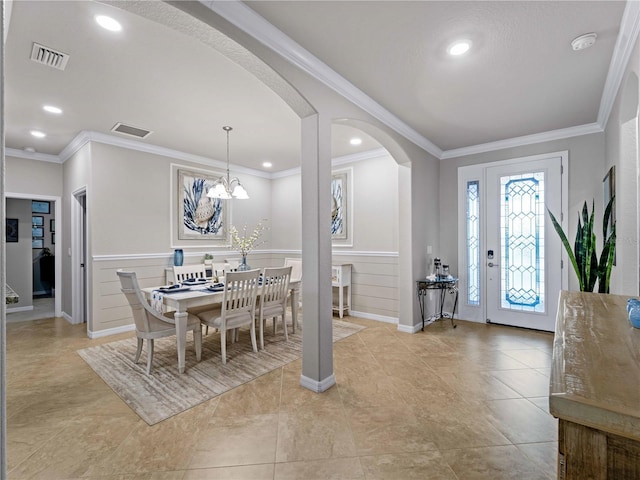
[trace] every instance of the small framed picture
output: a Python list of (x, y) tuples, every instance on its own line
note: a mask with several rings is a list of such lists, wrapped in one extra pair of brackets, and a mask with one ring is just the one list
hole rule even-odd
[(44, 226), (44, 217), (42, 216), (32, 216), (32, 226)]
[(32, 237), (42, 238), (44, 235), (44, 228), (42, 227), (32, 227)]
[(55, 245), (55, 232), (52, 232), (51, 235), (51, 241), (52, 245)]
[(6, 242), (18, 242), (18, 230), (19, 220), (12, 218), (6, 218)]
[(50, 214), (50, 202), (48, 201), (39, 201), (33, 200), (32, 203), (32, 213), (35, 213)]
[(32, 238), (32, 248), (35, 249), (42, 249), (43, 247), (43, 238)]
[(55, 232), (55, 219), (50, 219), (50, 230), (52, 233)]

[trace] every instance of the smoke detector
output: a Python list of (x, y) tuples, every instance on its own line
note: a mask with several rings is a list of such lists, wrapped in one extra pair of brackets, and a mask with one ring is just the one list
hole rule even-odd
[(571, 43), (571, 45), (574, 51), (582, 50), (590, 47), (595, 43), (597, 38), (597, 34), (592, 32), (593, 33), (588, 33), (580, 36), (574, 39)]

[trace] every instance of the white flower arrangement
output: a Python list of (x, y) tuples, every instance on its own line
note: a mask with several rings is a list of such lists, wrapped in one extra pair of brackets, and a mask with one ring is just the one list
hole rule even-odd
[(243, 228), (242, 235), (241, 237), (236, 227), (232, 225), (230, 228), (230, 232), (232, 248), (240, 252), (244, 258), (251, 250), (265, 242), (264, 241), (257, 243), (261, 237), (265, 229), (265, 228), (261, 222), (259, 222), (254, 229), (251, 235), (247, 236), (247, 229), (246, 224)]

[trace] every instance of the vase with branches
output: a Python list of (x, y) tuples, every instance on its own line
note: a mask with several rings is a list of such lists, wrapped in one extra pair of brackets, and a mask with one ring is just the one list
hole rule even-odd
[(597, 242), (594, 223), (594, 202), (592, 202), (592, 210), (590, 214), (585, 200), (582, 210), (582, 214), (578, 216), (578, 223), (574, 248), (572, 249), (567, 237), (558, 221), (551, 211), (547, 209), (554, 227), (560, 238), (579, 281), (580, 291), (593, 292), (597, 280), (599, 293), (610, 293), (610, 277), (615, 257), (616, 233), (616, 226), (615, 221), (611, 221), (615, 196), (609, 200), (604, 212), (602, 228), (603, 240), (602, 250), (598, 259), (597, 252)]
[(264, 241), (259, 241), (264, 233), (265, 228), (261, 221), (259, 222), (251, 233), (252, 234), (247, 234), (247, 229), (246, 225), (243, 227), (242, 236), (236, 227), (232, 225), (230, 228), (231, 243), (232, 247), (240, 253), (242, 257), (242, 262), (238, 267), (239, 271), (248, 270), (251, 268), (246, 262), (247, 255), (256, 247), (264, 243)]

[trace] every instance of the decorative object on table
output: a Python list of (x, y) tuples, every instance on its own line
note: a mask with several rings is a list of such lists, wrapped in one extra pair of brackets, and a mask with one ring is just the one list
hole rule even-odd
[[(611, 213), (609, 219), (609, 221), (606, 226), (607, 232), (604, 238), (607, 238), (611, 233), (616, 222), (616, 206), (614, 198), (616, 190), (615, 185), (615, 164), (608, 171), (603, 180), (603, 195), (604, 209), (611, 201)], [(616, 265), (616, 256), (614, 252), (613, 265)], [(604, 231), (604, 224), (603, 229)]]
[(216, 177), (210, 173), (192, 170), (178, 169), (176, 170), (177, 180), (176, 200), (177, 216), (177, 240), (203, 240), (223, 243), (227, 242), (227, 224), (228, 212), (224, 202), (219, 199), (212, 199), (207, 197), (206, 193), (216, 181)]
[(640, 328), (640, 300), (633, 298), (629, 298), (627, 304), (627, 308), (629, 320), (632, 326), (636, 328)]
[(7, 218), (5, 223), (6, 227), (6, 242), (18, 242), (19, 236), (19, 220), (12, 218)]
[[(136, 338), (132, 337), (80, 350), (77, 352), (119, 397), (148, 424), (153, 425), (283, 366), (300, 358), (302, 350), (302, 331), (297, 329), (297, 333), (289, 333), (289, 341), (285, 342), (282, 336), (265, 336), (265, 350), (257, 354), (253, 353), (251, 342), (241, 341), (227, 345), (227, 353), (234, 361), (226, 366), (222, 365), (219, 339), (214, 335), (209, 335), (202, 343), (202, 361), (197, 362), (191, 348), (187, 352), (188, 374), (179, 374), (175, 359), (175, 338), (157, 339), (153, 365), (154, 375), (147, 376), (144, 365), (132, 364), (132, 357), (136, 349)], [(334, 343), (356, 333), (367, 327), (334, 319), (332, 323)]]
[[(332, 240), (350, 241), (350, 234), (351, 230), (350, 225), (351, 218), (350, 214), (351, 198), (351, 187), (352, 169), (344, 169), (346, 170), (335, 171), (332, 173), (331, 186), (331, 230)], [(340, 241), (340, 245), (348, 245)]]
[(247, 192), (237, 177), (230, 178), (229, 161), (229, 134), (232, 129), (230, 126), (224, 126), (222, 127), (226, 134), (227, 156), (227, 163), (226, 176), (220, 176), (214, 183), (207, 193), (207, 197), (217, 199), (229, 199), (233, 198), (240, 199), (248, 199), (249, 197)]
[(257, 246), (260, 245), (265, 241), (257, 243), (261, 237), (265, 229), (265, 228), (261, 222), (259, 222), (254, 229), (251, 235), (247, 235), (247, 229), (246, 224), (243, 228), (242, 236), (241, 237), (236, 227), (232, 225), (230, 228), (231, 244), (233, 249), (237, 250), (242, 256), (242, 262), (237, 268), (238, 271), (244, 271), (252, 269), (246, 262), (247, 255)]
[(593, 201), (591, 214), (590, 214), (585, 200), (582, 211), (582, 218), (578, 217), (578, 224), (574, 249), (573, 251), (562, 228), (551, 211), (547, 209), (556, 231), (560, 237), (578, 278), (580, 291), (593, 292), (598, 279), (598, 293), (610, 293), (610, 277), (615, 255), (616, 233), (615, 219), (611, 225), (611, 216), (615, 198), (615, 194), (608, 202), (603, 216), (602, 229), (604, 243), (599, 261), (596, 252), (596, 235), (594, 229), (594, 216), (595, 210)]
[(204, 265), (207, 267), (211, 268), (213, 261), (214, 258), (212, 254), (206, 253), (204, 256)]
[(184, 257), (183, 250), (181, 249), (176, 249), (174, 252), (174, 266), (182, 266)]

